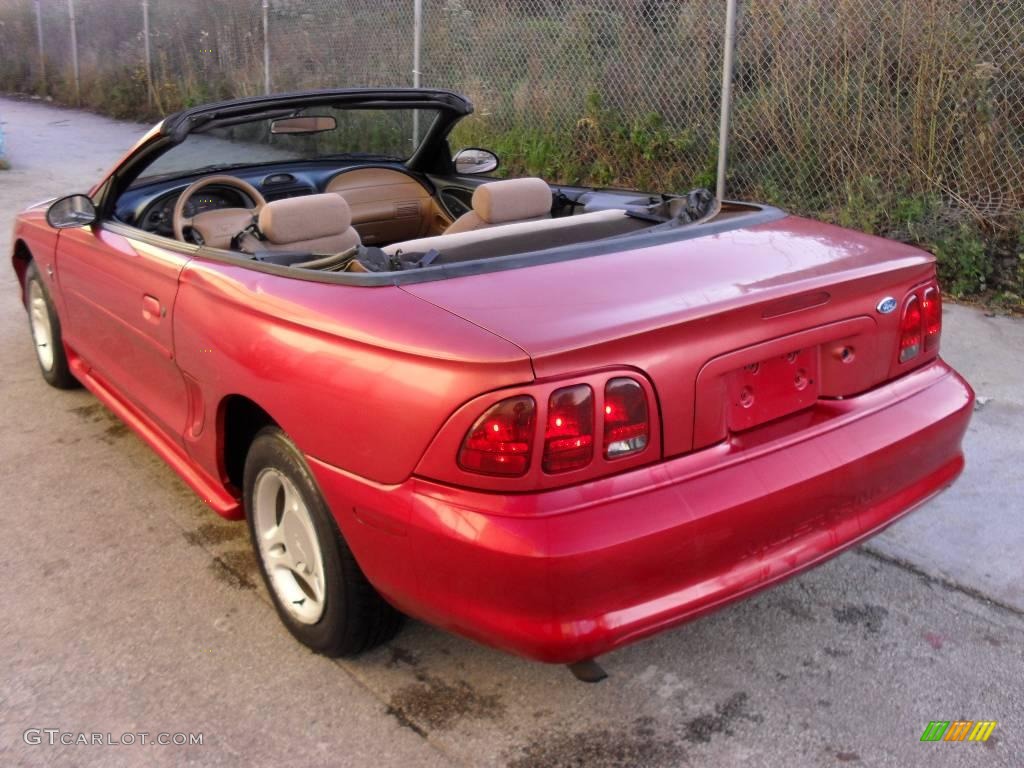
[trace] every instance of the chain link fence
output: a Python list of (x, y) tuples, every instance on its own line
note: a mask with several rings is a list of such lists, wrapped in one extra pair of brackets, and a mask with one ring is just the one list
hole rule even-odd
[(734, 132), (736, 146), (734, 173), (741, 187), (757, 189), (766, 197), (796, 200), (811, 210), (827, 208), (850, 198), (878, 195), (883, 184), (909, 195), (939, 195), (984, 217), (1022, 211), (1024, 201), (1024, 4), (1005, 0), (839, 0), (835, 2), (747, 2), (739, 33)]
[[(726, 1), (722, 0), (202, 0), (0, 0), (0, 89), (28, 91), (125, 117), (151, 117), (212, 99), (322, 86), (413, 85), (418, 41), (420, 84), (453, 88), (470, 96), (478, 111), (459, 128), (454, 143), (492, 147), (506, 160), (506, 173), (533, 173), (557, 181), (671, 191), (714, 185)], [(728, 194), (768, 201), (876, 231), (939, 205), (996, 225), (1024, 213), (1024, 2), (1008, 0), (739, 0)], [(413, 19), (419, 4), (423, 24)]]

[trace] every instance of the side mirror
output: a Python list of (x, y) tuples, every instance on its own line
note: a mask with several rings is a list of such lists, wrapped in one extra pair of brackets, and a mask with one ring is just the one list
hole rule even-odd
[(458, 152), (453, 159), (457, 173), (465, 175), (485, 174), (495, 171), (499, 166), (499, 159), (494, 153), (488, 150), (479, 148), (465, 148)]
[(52, 203), (46, 212), (46, 219), (49, 225), (57, 229), (76, 228), (89, 225), (95, 222), (97, 218), (97, 214), (94, 204), (88, 196), (83, 194), (76, 194), (61, 198)]

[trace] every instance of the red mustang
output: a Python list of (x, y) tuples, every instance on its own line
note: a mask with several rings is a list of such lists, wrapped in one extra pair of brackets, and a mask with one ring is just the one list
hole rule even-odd
[(321, 654), (354, 654), (391, 636), (402, 612), (499, 648), (547, 662), (577, 663), (698, 616), (810, 567), (877, 532), (954, 481), (963, 466), (961, 440), (972, 412), (973, 390), (938, 356), (942, 317), (933, 257), (912, 247), (788, 215), (768, 206), (716, 200), (703, 189), (677, 196), (550, 185), (539, 179), (486, 180), (498, 160), (484, 149), (451, 153), (447, 136), (472, 105), (454, 93), (438, 90), (333, 90), (245, 99), (193, 108), (163, 119), (93, 190), (22, 212), (15, 230), (13, 257), (44, 378), (58, 388), (82, 383), (151, 445), (218, 514), (247, 519), (260, 565), (282, 621), (299, 640)]

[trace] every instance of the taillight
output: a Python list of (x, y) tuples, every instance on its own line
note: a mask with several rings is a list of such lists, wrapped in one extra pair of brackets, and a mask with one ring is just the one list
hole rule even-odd
[(458, 462), (463, 469), (483, 474), (506, 476), (520, 476), (526, 473), (529, 466), (534, 430), (536, 406), (533, 398), (528, 396), (516, 396), (501, 401), (489, 408), (474, 424), (466, 436), (459, 453)]
[(485, 394), (461, 408), (441, 430), (417, 467), (417, 474), (427, 478), (490, 491), (529, 491), (553, 488), (629, 470), (660, 457), (659, 415), (650, 384), (630, 369), (601, 370), (567, 380), (533, 382), (502, 393)]
[(584, 384), (558, 389), (551, 394), (548, 407), (543, 460), (542, 465), (545, 472), (552, 473), (563, 472), (583, 467), (590, 463), (593, 457), (594, 427), (593, 408), (593, 393), (590, 386)]
[(899, 362), (904, 363), (917, 356), (922, 349), (922, 315), (920, 303), (916, 295), (912, 293), (905, 304), (900, 327), (900, 341)]
[(632, 454), (645, 449), (649, 441), (649, 424), (647, 398), (643, 389), (637, 381), (627, 378), (616, 378), (608, 381), (605, 390), (604, 421), (604, 456), (610, 459)]
[(924, 325), (924, 347), (926, 351), (937, 347), (941, 331), (942, 315), (941, 297), (939, 291), (933, 287), (925, 289), (923, 296), (922, 310)]

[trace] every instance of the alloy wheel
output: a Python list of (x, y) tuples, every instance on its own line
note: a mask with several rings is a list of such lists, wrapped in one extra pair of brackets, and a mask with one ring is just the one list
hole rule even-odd
[(293, 484), (284, 474), (273, 468), (264, 468), (256, 479), (253, 497), (253, 521), (260, 554), (272, 588), (280, 602), (302, 624), (315, 624), (320, 620), (325, 608), (325, 586), (323, 557), (313, 521), (305, 501)]
[(39, 362), (44, 370), (49, 371), (53, 368), (54, 360), (53, 336), (47, 301), (41, 286), (37, 280), (33, 280), (29, 287), (29, 309), (32, 334)]

